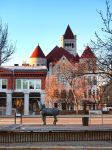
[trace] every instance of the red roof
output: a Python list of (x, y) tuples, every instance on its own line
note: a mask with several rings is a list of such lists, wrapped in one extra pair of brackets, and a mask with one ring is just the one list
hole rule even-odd
[(59, 60), (63, 55), (70, 61), (73, 61), (75, 64), (75, 62), (79, 62), (79, 57), (77, 54), (76, 57), (61, 47), (60, 48), (57, 46), (46, 56), (48, 65), (50, 62), (55, 62)]
[(45, 56), (42, 50), (39, 45), (34, 49), (34, 50), (31, 56), (29, 57), (32, 58), (45, 58)]
[(96, 58), (95, 54), (94, 54), (89, 46), (87, 46), (84, 51), (82, 55), (81, 54), (81, 58)]
[(64, 35), (65, 40), (66, 39), (74, 39), (74, 35), (69, 25), (68, 25)]

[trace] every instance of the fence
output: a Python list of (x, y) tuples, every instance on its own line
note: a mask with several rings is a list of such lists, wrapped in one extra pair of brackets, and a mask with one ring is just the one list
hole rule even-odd
[(52, 131), (54, 132), (15, 132), (11, 131), (13, 132), (0, 132), (0, 143), (23, 143), (28, 142), (26, 143), (33, 142), (55, 142), (72, 141), (108, 141), (106, 140), (111, 141), (112, 139), (112, 131), (81, 131), (73, 132), (75, 131), (69, 132), (61, 132), (63, 131), (58, 132)]

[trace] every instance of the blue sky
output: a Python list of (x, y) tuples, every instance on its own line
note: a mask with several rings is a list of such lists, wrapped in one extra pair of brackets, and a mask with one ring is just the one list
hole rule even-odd
[(90, 41), (90, 39), (94, 38), (94, 33), (95, 31), (99, 32), (101, 25), (101, 20), (96, 10), (105, 10), (105, 0), (0, 0), (0, 17), (2, 20), (3, 24), (8, 22), (9, 32), (9, 40), (16, 42), (16, 52), (12, 57), (12, 59), (5, 65), (14, 65), (12, 64), (17, 63), (21, 64), (23, 60), (29, 61), (29, 58), (35, 47), (39, 44), (41, 47), (45, 55), (47, 55), (56, 45), (60, 46), (60, 38), (64, 33), (68, 24), (69, 24), (72, 30), (77, 36), (77, 51), (80, 56), (84, 49), (84, 48)]

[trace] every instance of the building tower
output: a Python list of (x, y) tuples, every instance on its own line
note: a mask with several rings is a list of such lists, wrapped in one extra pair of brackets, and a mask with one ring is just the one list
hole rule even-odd
[(76, 35), (74, 35), (69, 25), (68, 25), (64, 35), (61, 37), (61, 46), (69, 52), (75, 56), (76, 56), (77, 52), (76, 47)]
[(85, 70), (86, 74), (84, 75), (86, 80), (87, 80), (88, 87), (87, 88), (85, 91), (85, 98), (90, 100), (94, 102), (97, 100), (97, 91), (98, 93), (97, 89), (98, 85), (97, 84), (97, 73), (96, 75), (97, 69), (97, 59), (95, 55), (92, 51), (92, 49), (88, 46), (86, 46), (86, 47), (80, 58), (80, 65), (82, 62), (83, 67), (85, 67)]
[(30, 66), (40, 66), (43, 65), (41, 66), (46, 66), (47, 62), (46, 64), (46, 58), (42, 50), (39, 45), (34, 49), (34, 50), (31, 56), (30, 55), (30, 59), (29, 62)]

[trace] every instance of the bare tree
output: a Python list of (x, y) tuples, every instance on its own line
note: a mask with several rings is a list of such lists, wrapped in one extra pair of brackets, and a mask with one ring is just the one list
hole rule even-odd
[[(112, 103), (112, 99), (111, 101), (112, 97), (111, 91), (112, 89), (112, 81), (108, 80), (105, 82), (105, 80), (104, 76), (102, 76), (102, 79), (103, 80), (99, 82), (98, 91), (97, 97), (98, 101), (98, 104), (102, 104), (103, 103), (107, 104), (108, 103)], [(103, 79), (104, 78), (104, 81)]]
[(60, 94), (60, 98), (58, 102), (60, 103), (60, 102), (65, 104), (66, 106), (66, 110), (69, 110), (67, 111), (72, 110), (74, 109), (74, 98), (73, 94), (71, 90), (67, 91), (66, 89), (63, 89)]
[(110, 4), (108, 0), (106, 0), (106, 11), (104, 14), (101, 10), (97, 12), (99, 13), (97, 14), (99, 14), (102, 21), (103, 27), (101, 27), (101, 31), (102, 33), (100, 36), (99, 34), (95, 32), (96, 41), (91, 40), (93, 47), (94, 52), (95, 52), (98, 57), (98, 62), (99, 68), (102, 73), (107, 75), (108, 78), (112, 79), (112, 14), (111, 9), (112, 11)]
[(0, 67), (4, 62), (5, 64), (8, 60), (9, 62), (9, 60), (11, 57), (11, 56), (15, 51), (15, 47), (12, 43), (8, 41), (8, 25), (6, 24), (3, 28), (3, 25), (1, 21), (0, 23)]
[(45, 83), (46, 87), (45, 86), (46, 94), (46, 105), (49, 105), (47, 106), (52, 105), (53, 108), (54, 103), (56, 103), (59, 99), (59, 90), (62, 90), (63, 89), (63, 85), (58, 83), (57, 77), (53, 75), (49, 75), (51, 76), (47, 76), (46, 79), (46, 85)]
[(84, 93), (87, 90), (86, 81), (84, 76), (85, 72), (84, 74), (85, 69), (84, 64), (75, 63), (75, 64), (72, 62), (67, 62), (66, 60), (66, 63), (62, 63), (62, 64), (60, 63), (59, 65), (61, 69), (60, 68), (60, 73), (58, 73), (58, 76), (61, 77), (62, 75), (67, 82), (65, 86), (69, 86), (69, 88), (72, 92), (75, 106), (76, 106), (76, 112), (77, 114), (79, 110), (80, 100), (83, 99)]

